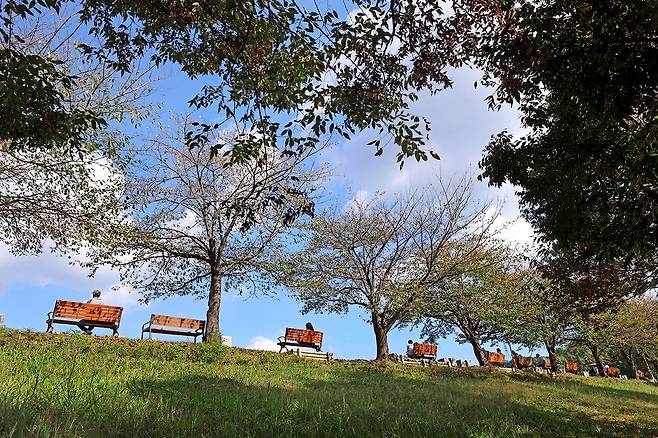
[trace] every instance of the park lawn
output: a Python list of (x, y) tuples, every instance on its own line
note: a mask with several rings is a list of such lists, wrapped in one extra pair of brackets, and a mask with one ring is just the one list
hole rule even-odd
[(359, 361), (313, 362), (287, 355), (198, 344), (167, 343), (67, 334), (53, 335), (0, 329), (0, 436), (112, 437), (117, 436), (161, 437), (166, 436), (386, 436), (557, 437), (617, 436), (640, 437), (658, 436), (658, 386), (638, 382), (569, 376), (550, 378), (526, 373), (511, 374), (480, 369), (406, 368), (396, 364)]

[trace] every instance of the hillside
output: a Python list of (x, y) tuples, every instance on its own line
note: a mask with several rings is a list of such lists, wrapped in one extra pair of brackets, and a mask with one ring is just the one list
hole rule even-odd
[(136, 436), (147, 437), (180, 436), (441, 436), (504, 437), (545, 436), (658, 436), (658, 387), (638, 382), (568, 376), (552, 379), (530, 374), (514, 374), (475, 369), (411, 369), (392, 364), (382, 364), (363, 361), (318, 363), (288, 356), (207, 345), (177, 344), (82, 336), (29, 333), (0, 329), (0, 436), (42, 436), (91, 437)]

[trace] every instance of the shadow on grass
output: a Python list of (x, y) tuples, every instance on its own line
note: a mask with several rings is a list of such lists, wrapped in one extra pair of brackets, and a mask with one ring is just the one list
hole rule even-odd
[[(587, 385), (575, 380), (564, 381), (539, 378), (472, 377), (448, 371), (437, 372), (429, 379), (426, 374), (412, 372), (401, 374), (375, 367), (364, 366), (351, 368), (330, 367), (319, 370), (325, 373), (322, 379), (314, 378), (317, 368), (299, 368), (286, 379), (255, 384), (267, 370), (244, 369), (245, 374), (230, 378), (191, 372), (174, 378), (150, 379), (133, 379), (122, 382), (118, 393), (105, 395), (94, 409), (83, 408), (84, 404), (65, 406), (30, 399), (19, 404), (0, 397), (0, 436), (134, 436), (151, 437), (174, 436), (447, 436), (501, 437), (560, 436), (586, 437), (592, 436), (658, 436), (658, 421), (655, 410), (638, 421), (636, 417), (615, 415), (620, 406), (649, 401), (650, 394), (628, 394), (615, 388)], [(592, 406), (590, 412), (582, 409), (588, 404)]]

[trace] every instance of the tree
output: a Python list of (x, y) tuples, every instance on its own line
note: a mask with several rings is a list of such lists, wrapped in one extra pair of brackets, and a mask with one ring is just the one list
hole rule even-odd
[(618, 352), (628, 366), (631, 376), (635, 377), (640, 366), (638, 362), (644, 365), (650, 374), (652, 374), (650, 366), (647, 359), (651, 354), (655, 354), (658, 343), (658, 302), (655, 297), (644, 296), (630, 300), (622, 305), (614, 314), (609, 328), (610, 337), (609, 344), (611, 348)]
[[(53, 22), (48, 13), (59, 14), (66, 1), (56, 0), (10, 0), (3, 3), (0, 9), (0, 110), (4, 116), (0, 119), (0, 142), (5, 150), (33, 152), (37, 149), (49, 149), (55, 147), (68, 150), (85, 149), (89, 132), (104, 127), (108, 121), (79, 99), (71, 98), (70, 90), (79, 90), (78, 76), (79, 70), (73, 69), (69, 59), (58, 57), (61, 53), (52, 42), (62, 37), (57, 27), (51, 27), (41, 42), (25, 31), (25, 27), (36, 28), (43, 37), (44, 23)], [(42, 15), (41, 20), (32, 18)]]
[[(309, 198), (304, 195), (316, 187), (322, 176), (310, 167), (313, 154), (285, 156), (274, 150), (264, 151), (256, 158), (230, 165), (228, 157), (211, 153), (211, 148), (220, 142), (227, 149), (241, 133), (209, 130), (205, 141), (190, 149), (184, 134), (189, 127), (185, 119), (176, 135), (164, 135), (148, 143), (146, 147), (134, 152), (135, 166), (127, 175), (127, 203), (133, 207), (133, 216), (101, 238), (93, 255), (93, 266), (108, 264), (120, 270), (122, 280), (140, 290), (143, 301), (178, 294), (208, 298), (206, 340), (213, 340), (220, 331), (220, 308), (223, 289), (238, 285), (254, 292), (266, 291), (271, 283), (268, 273), (272, 257), (282, 249), (281, 232), (299, 209), (310, 211)], [(283, 200), (293, 198), (301, 205), (289, 205)]]
[(533, 269), (528, 269), (525, 273), (525, 284), (519, 290), (519, 298), (515, 307), (510, 308), (506, 322), (506, 331), (514, 341), (531, 349), (542, 347), (546, 348), (553, 372), (558, 372), (558, 349), (574, 337), (575, 312), (573, 303), (556, 289), (556, 285), (542, 277), (540, 273)]
[(342, 211), (336, 207), (323, 212), (303, 230), (304, 243), (299, 252), (289, 258), (282, 280), (304, 304), (303, 311), (346, 313), (353, 307), (361, 309), (372, 326), (376, 343), (377, 359), (388, 358), (388, 334), (394, 327), (410, 321), (417, 312), (416, 307), (424, 305), (429, 285), (441, 283), (460, 273), (459, 269), (487, 246), (496, 215), (491, 213), (488, 205), (478, 203), (473, 199), (471, 182), (465, 179), (453, 184), (437, 187), (429, 186), (389, 200), (381, 193), (369, 200), (357, 199), (350, 202)]
[[(57, 65), (57, 69), (75, 76), (75, 80), (56, 86), (58, 96), (65, 99), (58, 104), (65, 113), (83, 112), (96, 115), (115, 124), (111, 127), (101, 124), (95, 128), (88, 127), (74, 135), (60, 130), (61, 126), (48, 116), (31, 112), (34, 108), (28, 103), (19, 110), (23, 116), (35, 120), (27, 121), (8, 110), (0, 123), (11, 123), (14, 129), (33, 133), (31, 138), (1, 127), (0, 150), (0, 239), (13, 253), (39, 253), (46, 243), (59, 250), (78, 251), (92, 240), (97, 232), (122, 215), (122, 151), (126, 136), (116, 127), (118, 123), (136, 123), (150, 111), (144, 100), (151, 87), (149, 71), (132, 65), (132, 73), (121, 75), (105, 63), (86, 59), (75, 47), (83, 41), (74, 10), (65, 7), (55, 16), (14, 22), (0, 50), (19, 51), (33, 60), (44, 56)], [(47, 104), (42, 94), (22, 89), (11, 81), (23, 81), (16, 74), (9, 83), (0, 79), (0, 93), (9, 93), (18, 99), (24, 93), (38, 105)], [(2, 99), (2, 105), (15, 105), (12, 99)], [(31, 80), (44, 81), (35, 71)], [(0, 75), (16, 73), (3, 70)], [(55, 139), (61, 134), (64, 141)], [(9, 4), (14, 7), (21, 2)]]
[(456, 340), (460, 343), (469, 343), (480, 366), (486, 366), (490, 364), (482, 344), (491, 343), (503, 340), (506, 334), (504, 321), (520, 304), (520, 289), (524, 286), (525, 280), (518, 256), (514, 255), (510, 248), (499, 245), (482, 248), (457, 268), (459, 273), (431, 287), (427, 305), (420, 310), (422, 319), (426, 322), (423, 328), (423, 336), (433, 340), (446, 337), (456, 332)]
[[(498, 88), (489, 101), (495, 109), (505, 102), (518, 104), (527, 133), (519, 138), (503, 133), (491, 139), (481, 163), (484, 177), (494, 186), (509, 182), (516, 185), (524, 215), (547, 240), (567, 250), (577, 245), (585, 255), (606, 262), (622, 260), (629, 267), (655, 257), (658, 249), (657, 204), (658, 151), (657, 147), (658, 95), (658, 25), (655, 2), (640, 0), (621, 1), (543, 0), (539, 1), (497, 2), (476, 21), (480, 38), (474, 63), (486, 71), (484, 82)], [(459, 11), (468, 15), (468, 1)], [(649, 274), (656, 278), (655, 264)]]

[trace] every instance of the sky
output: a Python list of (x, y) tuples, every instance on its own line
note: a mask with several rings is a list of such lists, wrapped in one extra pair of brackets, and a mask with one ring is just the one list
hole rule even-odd
[[(358, 135), (325, 151), (323, 158), (333, 170), (334, 176), (324, 188), (330, 200), (346, 204), (354, 196), (367, 197), (378, 191), (393, 194), (417, 185), (429, 184), (439, 178), (478, 172), (477, 164), (490, 136), (505, 129), (513, 133), (520, 133), (518, 114), (510, 107), (497, 112), (489, 111), (484, 100), (490, 90), (472, 86), (479, 78), (479, 72), (467, 68), (451, 72), (455, 82), (452, 88), (437, 95), (421, 95), (413, 110), (429, 119), (432, 126), (430, 145), (440, 154), (441, 159), (418, 163), (410, 159), (401, 171), (395, 160), (395, 151), (391, 149), (378, 158), (373, 156), (374, 150), (364, 147), (369, 138)], [(52, 309), (57, 299), (87, 300), (94, 288), (102, 289), (104, 303), (125, 307), (120, 329), (121, 336), (139, 338), (141, 325), (154, 313), (204, 319), (207, 303), (188, 297), (174, 297), (141, 305), (138, 293), (119, 283), (118, 273), (101, 268), (92, 279), (83, 268), (69, 264), (69, 259), (45, 252), (37, 256), (14, 257), (0, 243), (0, 314), (4, 314), (6, 327), (44, 332), (46, 316)], [(372, 328), (364, 321), (364, 314), (355, 308), (346, 315), (304, 315), (300, 313), (301, 305), (282, 291), (273, 296), (240, 296), (231, 290), (224, 294), (221, 309), (221, 332), (231, 338), (234, 346), (278, 351), (275, 340), (283, 334), (286, 327), (303, 327), (307, 320), (324, 333), (324, 350), (333, 352), (335, 358), (374, 358), (376, 350)], [(518, 216), (518, 208), (513, 187), (492, 188), (478, 181), (474, 187), (480, 199), (504, 202), (503, 215), (505, 220), (513, 221), (502, 237), (514, 243), (529, 243), (532, 238), (532, 228)], [(157, 84), (158, 90), (154, 98), (167, 103), (166, 111), (187, 112), (187, 101), (198, 89), (198, 85), (175, 73), (168, 74)], [(438, 356), (475, 360), (470, 346), (457, 344), (452, 338), (438, 342)], [(407, 339), (420, 340), (420, 328), (393, 330), (389, 337), (390, 352), (404, 353)], [(109, 330), (97, 329), (97, 334), (108, 334)], [(60, 331), (70, 330), (70, 326), (59, 326)], [(160, 336), (164, 340), (182, 340), (171, 337)]]

